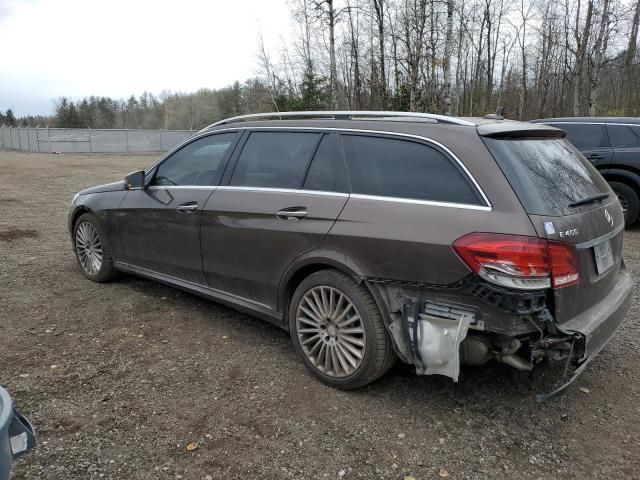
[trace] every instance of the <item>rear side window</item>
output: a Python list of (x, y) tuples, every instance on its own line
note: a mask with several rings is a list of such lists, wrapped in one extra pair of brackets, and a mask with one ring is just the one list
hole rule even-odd
[(334, 146), (335, 142), (335, 137), (328, 135), (324, 135), (315, 154), (305, 180), (304, 189), (309, 190), (313, 190), (335, 192), (348, 192), (348, 178), (346, 168), (342, 158), (336, 154)]
[(569, 207), (569, 204), (600, 193), (609, 192), (607, 183), (592, 165), (564, 139), (557, 138), (509, 139), (484, 138), (485, 142), (510, 183), (528, 214), (555, 216), (567, 215), (598, 207), (598, 203), (590, 204), (576, 208)]
[(235, 141), (237, 133), (221, 133), (201, 138), (183, 147), (160, 164), (150, 185), (161, 186), (202, 186), (217, 185), (220, 179), (224, 165), (223, 160), (228, 149)]
[(295, 189), (300, 188), (304, 176), (321, 134), (297, 132), (252, 132), (246, 142), (238, 159), (230, 184), (236, 186), (247, 186), (271, 188), (286, 188)]
[(418, 142), (382, 137), (342, 135), (353, 193), (381, 196), (477, 205), (483, 205), (478, 194), (457, 165), (438, 150)]
[(565, 131), (570, 142), (579, 149), (588, 149), (608, 147), (609, 143), (605, 126), (601, 124), (594, 124), (582, 123), (570, 124), (558, 123), (553, 125)]
[(640, 148), (640, 125), (636, 126), (628, 125), (616, 125), (608, 124), (607, 127), (612, 148)]

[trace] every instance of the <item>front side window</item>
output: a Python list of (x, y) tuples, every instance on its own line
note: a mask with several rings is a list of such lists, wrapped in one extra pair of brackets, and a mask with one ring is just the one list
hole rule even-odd
[(234, 186), (244, 186), (268, 188), (282, 188), (295, 189), (300, 188), (305, 173), (321, 135), (320, 133), (293, 132), (252, 132), (246, 142), (239, 157), (230, 182)]
[(568, 140), (577, 148), (583, 150), (601, 148), (609, 146), (609, 143), (606, 131), (605, 126), (600, 124), (594, 124), (582, 123), (568, 124), (558, 123), (553, 125), (563, 130), (567, 133)]
[(197, 140), (180, 149), (159, 165), (150, 185), (159, 186), (204, 186), (217, 185), (221, 177), (224, 166), (223, 160), (227, 151), (236, 140), (237, 132), (211, 135)]
[(417, 142), (389, 138), (354, 135), (344, 135), (343, 140), (353, 193), (381, 196), (476, 205), (482, 205), (479, 195), (455, 163), (437, 149)]

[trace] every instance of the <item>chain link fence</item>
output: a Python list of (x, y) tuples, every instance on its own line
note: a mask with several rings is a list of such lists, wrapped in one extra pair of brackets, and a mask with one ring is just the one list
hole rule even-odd
[(192, 130), (153, 130), (131, 129), (82, 129), (60, 128), (6, 127), (0, 127), (0, 148), (25, 151), (47, 153), (111, 153), (136, 154), (165, 152), (194, 134)]

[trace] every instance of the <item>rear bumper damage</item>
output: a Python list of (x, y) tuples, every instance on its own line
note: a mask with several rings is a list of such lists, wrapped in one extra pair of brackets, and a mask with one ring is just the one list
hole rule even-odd
[[(493, 359), (522, 371), (531, 371), (535, 365), (545, 361), (564, 362), (565, 366), (559, 387), (548, 394), (537, 396), (542, 400), (551, 398), (572, 383), (610, 339), (622, 323), (631, 303), (633, 280), (626, 270), (620, 269), (616, 286), (607, 297), (581, 314), (562, 324), (555, 323), (546, 291), (516, 292), (491, 285), (473, 276), (458, 284), (448, 287), (408, 284), (369, 279), (367, 283), (381, 308), (397, 354), (404, 362), (415, 365), (417, 374), (442, 374), (458, 381), (461, 365), (481, 365)], [(572, 365), (578, 367), (568, 376)]]
[(599, 352), (617, 330), (623, 321), (626, 314), (630, 307), (632, 298), (632, 292), (634, 284), (631, 275), (625, 270), (621, 270), (618, 274), (618, 281), (615, 288), (600, 302), (574, 318), (560, 325), (559, 328), (562, 332), (580, 336), (584, 341), (584, 354), (580, 361), (586, 360)]

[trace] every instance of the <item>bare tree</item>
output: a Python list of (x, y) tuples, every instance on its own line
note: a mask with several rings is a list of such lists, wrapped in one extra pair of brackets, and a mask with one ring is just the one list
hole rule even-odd
[(633, 17), (632, 17), (630, 33), (627, 46), (624, 53), (623, 68), (624, 73), (623, 76), (623, 111), (625, 113), (631, 109), (631, 99), (635, 86), (632, 80), (633, 62), (636, 57), (640, 16), (640, 1), (635, 0), (633, 10)]
[(609, 0), (603, 0), (600, 22), (597, 38), (594, 47), (594, 55), (591, 78), (590, 98), (589, 107), (589, 116), (596, 116), (598, 97), (598, 92), (600, 81), (600, 74), (604, 59), (605, 52), (607, 48), (610, 30), (609, 11), (610, 5)]
[(588, 0), (588, 5), (584, 25), (580, 30), (581, 4), (581, 0), (578, 0), (575, 17), (574, 35), (577, 47), (575, 56), (576, 58), (575, 63), (573, 93), (573, 111), (575, 116), (579, 116), (585, 113), (584, 103), (585, 90), (587, 85), (588, 69), (587, 47), (591, 32), (593, 13), (593, 0)]
[(444, 113), (447, 115), (451, 115), (451, 107), (452, 103), (451, 96), (451, 61), (453, 37), (453, 25), (455, 5), (454, 0), (447, 0), (446, 33), (445, 44), (443, 58), (443, 66), (444, 86), (443, 90), (444, 104)]

